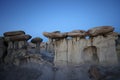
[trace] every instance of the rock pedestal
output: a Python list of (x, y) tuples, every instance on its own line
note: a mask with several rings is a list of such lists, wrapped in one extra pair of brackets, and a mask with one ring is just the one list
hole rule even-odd
[(40, 45), (43, 40), (44, 39), (42, 39), (38, 37), (34, 38), (31, 40), (31, 42), (36, 44), (36, 53), (40, 53)]
[(21, 56), (25, 56), (27, 49), (27, 40), (28, 40), (32, 37), (30, 35), (26, 35), (24, 31), (13, 31), (9, 32), (5, 32), (4, 34), (4, 38), (7, 43), (8, 43), (7, 54), (6, 58), (5, 59), (6, 63), (14, 63), (15, 58), (17, 58)]
[[(54, 61), (55, 65), (58, 65), (64, 63), (63, 65), (70, 64), (78, 64), (87, 63), (109, 65), (113, 65), (118, 63), (118, 61), (116, 49), (116, 45), (115, 41), (117, 36), (119, 35), (114, 32), (113, 33), (114, 28), (110, 26), (102, 26), (100, 27), (96, 27), (87, 31), (79, 30), (75, 30), (70, 32), (64, 33), (56, 33), (50, 32), (52, 33), (47, 32), (43, 33), (43, 35), (51, 39), (54, 39), (53, 43), (54, 43), (55, 54)], [(88, 37), (90, 38), (85, 38)]]

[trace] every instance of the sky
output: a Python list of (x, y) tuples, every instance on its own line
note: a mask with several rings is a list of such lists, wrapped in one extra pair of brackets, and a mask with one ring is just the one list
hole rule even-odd
[(0, 0), (0, 36), (3, 36), (3, 33), (9, 31), (22, 30), (26, 32), (26, 34), (30, 34), (33, 38), (36, 37), (40, 37), (44, 39), (44, 41), (48, 40), (41, 34), (44, 32), (50, 32), (55, 31), (68, 32), (70, 31), (79, 29), (80, 30), (87, 30), (94, 27), (107, 25), (115, 27), (115, 31), (118, 32), (120, 32), (120, 0)]

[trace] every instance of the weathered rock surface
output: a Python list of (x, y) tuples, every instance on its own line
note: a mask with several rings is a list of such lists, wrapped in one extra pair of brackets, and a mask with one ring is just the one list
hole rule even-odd
[(92, 29), (90, 29), (86, 32), (91, 36), (96, 36), (101, 35), (111, 32), (115, 31), (113, 30), (115, 29), (111, 26), (99, 26), (101, 27), (96, 27)]
[(41, 43), (43, 40), (42, 38), (38, 37), (34, 38), (30, 41), (33, 43), (37, 43), (37, 42)]
[[(119, 66), (117, 67), (120, 58), (119, 54), (120, 46), (119, 47), (120, 39), (119, 41), (120, 35), (117, 33), (113, 32), (113, 27), (109, 26), (102, 26), (104, 27), (99, 27), (92, 29), (88, 30), (88, 32), (81, 30), (76, 30), (66, 33), (60, 33), (60, 31), (55, 31), (50, 33), (48, 32), (43, 33), (45, 36), (49, 38), (49, 42), (43, 43), (41, 38), (34, 38), (30, 41), (34, 43), (37, 45), (35, 45), (31, 43), (28, 44), (27, 40), (30, 39), (30, 35), (26, 37), (26, 35), (24, 31), (17, 31), (4, 33), (5, 37), (5, 41), (6, 40), (8, 44), (7, 49), (7, 55), (4, 60), (7, 65), (5, 64), (0, 64), (0, 80), (91, 80), (119, 80), (120, 71)], [(0, 38), (0, 48), (2, 52), (3, 46), (4, 38)], [(36, 47), (41, 50), (40, 54), (36, 53)], [(3, 56), (3, 51), (0, 57)], [(85, 38), (87, 36), (90, 38)], [(91, 67), (92, 64), (96, 64), (92, 66)]]
[(36, 44), (36, 53), (40, 53), (40, 45), (43, 40), (42, 38), (38, 37), (34, 38), (31, 40), (31, 42)]
[(116, 49), (119, 62), (120, 62), (120, 34), (118, 34), (118, 38), (116, 40)]
[(120, 78), (119, 74), (120, 76), (120, 67), (119, 66), (115, 67), (116, 66), (112, 67), (114, 66), (110, 67), (96, 66), (91, 66), (89, 69), (88, 74), (89, 72), (89, 78), (90, 76), (91, 80), (119, 80)]
[(16, 58), (20, 57), (24, 57), (27, 53), (27, 40), (28, 40), (32, 37), (30, 35), (26, 35), (24, 31), (12, 31), (10, 32), (5, 32), (4, 35), (4, 39), (8, 45), (7, 50), (7, 54), (5, 58), (5, 63), (7, 63), (14, 64), (14, 63), (16, 59)]
[(87, 36), (87, 35), (86, 31), (80, 30), (75, 30), (71, 32), (68, 32), (67, 35), (69, 37), (83, 37)]
[(4, 57), (8, 54), (6, 53), (7, 51), (7, 47), (4, 40), (4, 37), (0, 37), (0, 63), (4, 61)]
[(26, 41), (30, 39), (32, 37), (29, 35), (15, 35), (17, 36), (13, 36), (5, 37), (5, 41)]
[[(53, 37), (48, 38), (51, 39), (51, 43), (54, 44), (54, 48), (55, 52), (54, 61), (55, 65), (57, 65), (61, 64), (65, 65), (71, 63), (69, 64), (74, 64), (89, 63), (94, 64), (111, 65), (116, 64), (118, 63), (118, 59), (116, 49), (116, 44), (115, 42), (118, 36), (118, 34), (114, 32), (113, 33), (114, 28), (110, 26), (103, 26), (99, 27), (96, 27), (87, 31), (88, 32), (81, 30), (75, 30), (71, 32), (67, 32), (67, 37), (71, 37), (73, 38), (57, 38), (57, 36), (54, 36), (54, 38), (56, 38), (58, 39), (53, 39)], [(57, 32), (53, 34), (60, 34), (62, 33)], [(89, 38), (87, 39), (84, 37), (89, 36)], [(47, 34), (50, 36), (50, 35), (48, 32)]]
[(4, 35), (5, 37), (10, 36), (22, 35), (26, 33), (23, 31), (11, 31), (9, 32), (5, 32)]
[(66, 36), (67, 38), (66, 33), (62, 33), (54, 32), (51, 33), (47, 32), (43, 32), (43, 35), (49, 38), (54, 39), (66, 38)]

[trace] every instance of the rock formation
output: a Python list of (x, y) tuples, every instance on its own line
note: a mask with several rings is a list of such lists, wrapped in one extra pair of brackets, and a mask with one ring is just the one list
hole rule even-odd
[(36, 44), (36, 53), (40, 53), (40, 45), (43, 40), (44, 39), (42, 39), (38, 37), (34, 38), (31, 40), (31, 42)]
[(119, 62), (120, 62), (120, 34), (118, 34), (118, 38), (116, 40), (116, 49)]
[[(70, 63), (71, 64), (91, 63), (94, 64), (101, 64), (108, 65), (117, 64), (118, 62), (117, 54), (116, 49), (115, 40), (117, 39), (118, 35), (117, 33), (113, 32), (114, 30), (115, 29), (111, 26), (99, 26), (101, 27), (96, 27), (88, 30), (88, 31), (79, 30), (75, 30), (70, 32), (65, 33), (55, 32), (45, 32), (42, 34), (52, 40), (52, 43), (54, 43), (54, 48), (55, 52), (54, 61), (55, 65), (65, 65)], [(89, 39), (86, 39), (86, 37), (89, 37)]]
[[(0, 79), (3, 80), (91, 80), (114, 80), (119, 79), (120, 71), (118, 70), (120, 70), (119, 66), (117, 65), (118, 67), (115, 67), (118, 62), (120, 62), (120, 34), (113, 32), (114, 28), (110, 26), (100, 26), (102, 27), (97, 27), (87, 30), (89, 31), (79, 30), (74, 30), (70, 32), (61, 33), (60, 31), (48, 32), (44, 32), (43, 35), (47, 37), (49, 40), (48, 42), (42, 42), (42, 39), (38, 37), (32, 39), (31, 42), (27, 42), (31, 37), (30, 35), (26, 35), (24, 31), (16, 31), (6, 32), (4, 33), (4, 37), (0, 37), (0, 61), (4, 63), (0, 64)], [(7, 63), (9, 64), (3, 64), (5, 63), (3, 62)]]
[(54, 31), (56, 32), (50, 32), (52, 33), (47, 32), (43, 32), (43, 35), (49, 38), (54, 39), (59, 39), (67, 37), (66, 34), (67, 33), (62, 33), (58, 32)]
[(4, 37), (0, 37), (0, 63), (4, 62), (4, 57), (6, 56), (7, 50), (6, 52), (7, 46), (4, 41)]
[(42, 39), (38, 37), (32, 39), (31, 42), (36, 44), (36, 49), (34, 49), (31, 51), (32, 48), (30, 48), (28, 43), (27, 41), (33, 36), (31, 36), (27, 34), (26, 35), (24, 31), (11, 31), (9, 32), (5, 32), (4, 35), (4, 41), (8, 44), (7, 49), (7, 54), (4, 60), (5, 60), (5, 63), (17, 65), (21, 65), (20, 64), (32, 62), (39, 63), (43, 62), (41, 55), (42, 54), (37, 54), (35, 53), (40, 53), (40, 44), (42, 41)]
[(25, 56), (26, 55), (27, 47), (27, 40), (28, 40), (32, 37), (30, 35), (26, 35), (24, 31), (11, 31), (9, 32), (5, 32), (4, 35), (4, 39), (7, 43), (8, 44), (7, 51), (7, 55), (5, 59), (5, 62), (8, 63), (14, 63), (14, 60), (21, 56)]
[(113, 30), (115, 29), (111, 26), (99, 26), (101, 27), (96, 27), (92, 29), (90, 29), (86, 32), (91, 36), (94, 36), (103, 35), (107, 33), (115, 31)]

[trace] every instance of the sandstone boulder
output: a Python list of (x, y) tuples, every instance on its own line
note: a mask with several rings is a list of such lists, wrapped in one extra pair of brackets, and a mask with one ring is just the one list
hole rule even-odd
[(111, 26), (101, 26), (97, 27), (90, 29), (87, 31), (88, 35), (93, 36), (103, 35), (107, 33), (115, 31), (113, 30), (115, 29)]
[(5, 37), (9, 36), (13, 36), (25, 34), (25, 32), (23, 31), (11, 31), (9, 32), (5, 32), (4, 35)]
[(17, 36), (13, 36), (5, 37), (5, 41), (8, 41), (6, 42), (11, 41), (26, 41), (30, 39), (32, 37), (29, 35), (15, 35)]
[(75, 30), (71, 32), (68, 32), (67, 35), (69, 37), (85, 37), (87, 35), (86, 32), (87, 31), (79, 30)]
[(39, 42), (40, 43), (44, 40), (41, 38), (37, 37), (35, 38), (34, 38), (30, 41), (33, 43), (38, 43)]
[(66, 33), (61, 33), (55, 32), (49, 33), (51, 32), (43, 32), (43, 35), (46, 37), (54, 39), (66, 38), (67, 37)]

